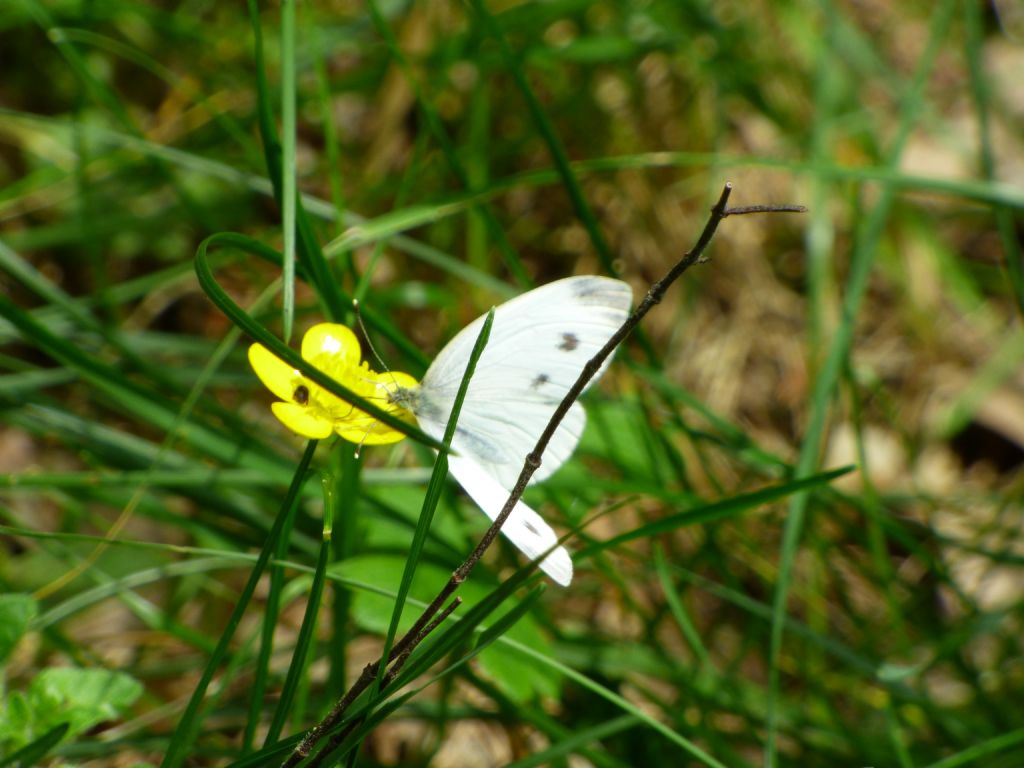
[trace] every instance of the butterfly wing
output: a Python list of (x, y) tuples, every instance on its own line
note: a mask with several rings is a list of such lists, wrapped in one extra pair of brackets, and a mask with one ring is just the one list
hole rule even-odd
[[(539, 567), (559, 585), (568, 587), (573, 575), (572, 561), (566, 549), (560, 545), (556, 547), (557, 537), (553, 529), (531, 508), (520, 500), (502, 526), (501, 533), (532, 561), (551, 549), (549, 554), (540, 562)], [(449, 469), (470, 497), (492, 521), (498, 516), (510, 492), (501, 486), (482, 466), (467, 456), (449, 455)]]
[[(597, 276), (579, 276), (553, 282), (504, 303), (496, 309), (491, 332), (464, 402), (452, 447), (460, 454), (472, 457), (506, 489), (513, 487), (525, 460), (556, 409), (587, 363), (626, 320), (632, 300), (631, 288), (621, 281)], [(482, 316), (461, 331), (438, 355), (420, 385), (416, 415), (424, 431), (436, 437), (441, 437), (471, 352), (484, 321)], [(582, 406), (574, 404), (551, 439), (532, 481), (541, 481), (560, 467), (573, 453), (586, 423)], [(603, 373), (603, 366), (591, 383)]]
[[(494, 521), (520, 475), (524, 462), (557, 408), (588, 362), (604, 345), (627, 318), (632, 300), (631, 288), (623, 282), (601, 276), (572, 277), (542, 286), (496, 308), (490, 336), (469, 386), (452, 443), (455, 453), (449, 456), (449, 470), (487, 516)], [(441, 352), (427, 371), (414, 399), (414, 411), (421, 428), (430, 435), (441, 439), (461, 381), (485, 318), (481, 317), (462, 330)], [(519, 501), (501, 531), (521, 551), (533, 560), (557, 544), (555, 532), (533, 509)], [(574, 402), (553, 436), (531, 481), (544, 480), (571, 456), (586, 426), (584, 409)], [(572, 579), (572, 563), (566, 548), (558, 546), (539, 565), (557, 583), (566, 587)], [(604, 365), (590, 382), (603, 374)]]

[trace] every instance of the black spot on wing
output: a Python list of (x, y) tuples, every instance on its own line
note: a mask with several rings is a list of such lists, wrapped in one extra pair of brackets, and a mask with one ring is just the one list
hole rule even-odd
[(582, 276), (574, 281), (572, 285), (574, 298), (584, 301), (592, 297), (608, 290), (608, 288), (605, 280), (600, 278), (595, 279)]
[(560, 350), (567, 351), (574, 351), (579, 345), (579, 339), (574, 333), (564, 332), (561, 335), (561, 342), (558, 347)]
[(533, 390), (537, 390), (542, 386), (550, 381), (549, 375), (545, 373), (539, 373), (531, 382), (529, 387)]
[(523, 526), (532, 533), (536, 536), (540, 536), (540, 532), (529, 522), (524, 520), (523, 522)]

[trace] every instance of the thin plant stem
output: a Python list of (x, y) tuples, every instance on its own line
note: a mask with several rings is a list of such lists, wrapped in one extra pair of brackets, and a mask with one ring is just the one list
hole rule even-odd
[[(390, 653), (389, 662), (394, 661), (381, 680), (380, 690), (386, 689), (405, 665), (416, 646), (446, 620), (463, 601), (457, 596), (416, 636), (415, 642), (407, 644), (399, 654)], [(330, 738), (325, 747), (309, 761), (307, 768), (320, 768), (324, 762), (365, 719), (368, 713), (354, 719)], [(378, 668), (373, 665), (366, 665), (360, 678), (363, 684), (358, 693), (368, 688), (374, 679)], [(350, 705), (354, 698), (348, 700)]]
[[(691, 267), (710, 260), (703, 255), (722, 221), (729, 216), (757, 213), (804, 212), (804, 207), (793, 205), (759, 205), (729, 209), (727, 205), (733, 186), (726, 182), (695, 245), (661, 279), (654, 283), (636, 309), (586, 365), (553, 414), (532, 451), (526, 456), (523, 468), (505, 504), (474, 550), (458, 568), (408, 631), (395, 645), (389, 654), (387, 664), (397, 663), (382, 676), (382, 684), (393, 680), (397, 668), (440, 623), (438, 613), (475, 567), (499, 533), (502, 526), (522, 496), (530, 479), (541, 463), (541, 457), (564, 417), (594, 376), (623, 340), (635, 329), (650, 310), (661, 301), (669, 287)], [(313, 728), (281, 767), (293, 768), (309, 756), (318, 742), (325, 738), (328, 732), (340, 722), (346, 710), (371, 683), (381, 666), (381, 659), (367, 665), (360, 677), (325, 717)], [(320, 754), (325, 756), (336, 747), (355, 724), (353, 723), (336, 736)], [(455, 607), (451, 603), (441, 616), (447, 616)]]

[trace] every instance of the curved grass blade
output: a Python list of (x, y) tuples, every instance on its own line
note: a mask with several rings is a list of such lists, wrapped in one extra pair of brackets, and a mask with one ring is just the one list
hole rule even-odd
[(207, 252), (210, 246), (223, 243), (246, 250), (264, 250), (264, 246), (249, 238), (228, 233), (220, 233), (206, 238), (200, 245), (195, 258), (196, 272), (201, 286), (213, 303), (217, 305), (233, 323), (282, 360), (297, 369), (314, 382), (390, 427), (418, 441), (441, 451), (446, 450), (442, 443), (428, 436), (418, 428), (381, 409), (348, 389), (323, 372), (315, 368), (257, 323), (220, 288), (209, 266)]

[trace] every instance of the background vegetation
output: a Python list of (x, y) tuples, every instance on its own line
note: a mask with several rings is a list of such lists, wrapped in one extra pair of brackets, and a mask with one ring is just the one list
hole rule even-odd
[[(279, 765), (274, 745), (313, 724), (367, 663), (380, 655), (433, 457), (414, 442), (362, 451), (324, 442), (311, 459), (335, 502), (333, 537), (322, 547), (323, 493), (316, 477), (304, 485), (291, 531), (274, 527), (304, 448), (271, 418), (266, 394), (245, 363), (246, 340), (198, 286), (193, 261), (204, 238), (229, 231), (206, 251), (218, 284), (259, 322), (282, 335), (280, 251), (299, 250), (294, 333), (331, 315), (347, 321), (347, 296), (361, 294), (374, 344), (389, 367), (418, 374), (449, 337), (496, 301), (567, 274), (620, 274), (641, 295), (694, 241), (724, 182), (734, 182), (733, 204), (802, 203), (809, 213), (727, 219), (712, 246), (713, 262), (685, 275), (587, 399), (590, 427), (575, 460), (528, 497), (571, 539), (578, 575), (568, 590), (528, 580), (466, 637), (456, 630), (523, 562), (501, 541), (462, 589), (467, 602), (442, 628), (436, 652), (400, 690), (385, 691), (338, 758), (359, 766), (1019, 766), (1024, 764), (1022, 518), (1024, 407), (1021, 246), (1024, 164), (1024, 20), (1013, 3), (644, 0), (361, 2), (243, 3), (19, 0), (0, 5), (0, 340), (0, 472), (0, 656), (5, 694), (0, 719), (0, 765)], [(440, 501), (404, 613), (406, 624), (474, 545), (485, 521), (450, 485)], [(295, 246), (282, 223), (294, 177), (308, 218)], [(852, 463), (857, 471), (800, 492), (794, 481)], [(248, 585), (261, 550), (278, 565)], [(331, 277), (309, 274), (319, 246)], [(510, 630), (501, 622), (517, 605), (528, 609)]]

